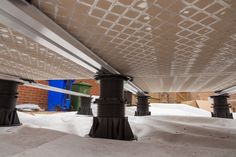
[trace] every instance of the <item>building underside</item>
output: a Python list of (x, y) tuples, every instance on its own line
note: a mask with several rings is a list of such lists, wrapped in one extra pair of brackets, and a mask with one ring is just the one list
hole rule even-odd
[(70, 0), (33, 0), (29, 2), (13, 0), (9, 1), (3, 0), (0, 6), (0, 73), (10, 75), (25, 79), (36, 80), (93, 78), (96, 72), (105, 71), (131, 76), (134, 85), (144, 91), (151, 92), (197, 92), (221, 90), (236, 84), (235, 72), (236, 68), (236, 1), (230, 0), (174, 0), (170, 1), (162, 0)]

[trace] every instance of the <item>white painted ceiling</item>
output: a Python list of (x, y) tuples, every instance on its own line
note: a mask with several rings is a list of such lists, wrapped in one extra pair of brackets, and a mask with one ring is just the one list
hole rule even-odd
[(41, 45), (33, 41), (21, 34), (7, 27), (0, 23), (0, 73), (19, 77), (25, 79), (37, 80), (60, 79), (64, 79), (87, 78), (92, 78), (93, 74), (89, 71), (81, 67), (67, 59), (63, 57)]
[[(143, 89), (150, 92), (191, 91), (213, 91), (236, 85), (236, 0), (46, 0), (33, 0), (33, 4), (41, 11), (47, 15), (59, 25), (89, 48), (96, 54), (120, 72), (134, 77), (134, 83)], [(30, 45), (27, 45), (27, 51), (22, 50), (20, 47), (15, 47), (9, 44), (9, 49), (1, 53), (1, 71), (15, 74), (23, 77), (36, 79), (73, 78), (88, 78), (93, 75), (86, 70), (76, 65), (48, 50), (42, 56), (39, 47), (30, 50)], [(14, 62), (14, 57), (11, 57), (11, 50), (15, 48), (18, 53), (14, 53), (20, 56), (24, 54), (29, 57), (22, 57), (26, 60), (20, 69)], [(10, 33), (11, 39), (8, 43), (14, 43), (13, 38), (11, 35), (12, 30), (1, 25), (3, 30), (6, 29), (9, 31), (1, 34), (1, 44), (6, 48), (5, 40), (4, 34)], [(55, 61), (54, 63), (48, 58), (52, 55)], [(40, 73), (33, 72), (35, 69), (39, 69)], [(37, 62), (32, 61), (32, 58), (36, 58)], [(24, 42), (30, 41), (24, 37)], [(58, 66), (58, 62), (65, 63)], [(54, 68), (58, 70), (51, 70)]]

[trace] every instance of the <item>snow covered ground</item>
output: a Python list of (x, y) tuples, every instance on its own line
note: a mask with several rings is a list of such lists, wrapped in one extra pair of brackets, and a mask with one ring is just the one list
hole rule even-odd
[[(92, 124), (92, 117), (76, 115), (76, 112), (70, 112), (47, 114), (36, 114), (32, 115), (25, 113), (19, 112), (19, 116), (23, 125), (19, 127), (10, 127), (0, 128), (0, 157), (50, 157), (70, 157), (79, 156), (88, 157), (93, 156), (110, 157), (143, 156), (154, 157), (158, 156), (163, 157), (197, 157), (236, 157), (236, 121), (228, 119), (210, 118), (210, 113), (206, 111), (185, 105), (175, 104), (153, 104), (150, 108), (153, 116), (139, 117), (133, 116), (136, 109), (135, 107), (128, 107), (125, 112), (128, 115), (130, 124), (134, 133), (138, 140), (136, 141), (122, 141), (90, 138), (87, 136)], [(96, 105), (92, 105), (93, 111), (96, 116)]]

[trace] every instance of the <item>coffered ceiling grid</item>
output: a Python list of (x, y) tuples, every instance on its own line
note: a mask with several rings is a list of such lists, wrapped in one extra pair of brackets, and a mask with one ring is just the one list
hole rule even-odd
[(57, 23), (74, 36), (121, 73), (130, 75), (134, 77), (134, 82), (147, 91), (204, 91), (221, 89), (234, 84), (235, 80), (236, 61), (235, 60), (235, 43), (234, 34), (236, 34), (235, 22), (236, 18), (236, 1), (232, 0), (173, 0), (169, 1), (165, 0), (46, 0), (33, 0), (33, 4)]
[(40, 80), (55, 79), (63, 79), (68, 78), (66, 79), (81, 78), (88, 78), (92, 77), (92, 73), (81, 67), (50, 50), (37, 43), (34, 42), (28, 38), (17, 32), (7, 27), (0, 23), (0, 64), (1, 66), (0, 73), (7, 74), (20, 77), (26, 79)]
[(222, 11), (229, 7), (225, 2), (222, 6), (215, 1), (211, 1), (213, 2), (207, 4), (204, 2), (205, 5), (198, 5), (199, 1), (182, 1), (188, 5), (180, 11), (180, 16), (184, 19), (177, 25), (182, 30), (175, 34), (179, 37), (175, 42), (177, 46), (174, 48), (176, 49), (175, 54), (175, 58), (171, 65), (173, 75), (180, 73), (189, 73), (193, 66), (195, 61), (199, 56), (202, 51), (202, 49), (205, 45), (204, 41), (207, 41), (209, 38), (207, 34), (211, 33), (215, 30), (211, 26), (220, 21), (221, 19), (214, 15)]

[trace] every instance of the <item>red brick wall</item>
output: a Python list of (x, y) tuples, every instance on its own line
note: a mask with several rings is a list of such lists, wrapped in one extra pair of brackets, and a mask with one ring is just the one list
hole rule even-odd
[[(17, 99), (17, 104), (30, 103), (32, 103), (40, 105), (41, 108), (46, 109), (47, 109), (48, 95), (48, 91), (35, 88), (28, 87), (24, 86), (19, 86), (18, 90), (19, 94), (18, 101)], [(202, 93), (185, 93), (182, 99), (182, 96), (181, 99), (182, 101), (197, 100), (207, 100), (209, 96), (213, 95), (213, 93), (209, 92), (206, 92)], [(100, 87), (96, 80), (92, 79), (82, 79), (80, 80), (76, 80), (77, 83), (82, 82), (88, 83), (88, 84), (92, 85), (91, 93), (89, 94), (94, 95), (99, 95), (100, 93)], [(177, 97), (175, 92), (175, 94), (171, 93), (167, 93), (170, 95), (170, 102), (168, 103), (180, 102), (176, 100), (179, 98)], [(155, 93), (157, 94), (151, 93), (152, 97), (160, 98), (159, 93)], [(48, 84), (47, 81), (39, 81), (39, 83)], [(231, 96), (231, 99), (236, 99), (236, 94), (235, 94)], [(161, 102), (157, 100), (156, 100), (153, 102)], [(180, 94), (182, 93), (178, 93), (176, 94)]]
[[(17, 104), (23, 104), (28, 103), (35, 104), (39, 105), (42, 109), (47, 109), (48, 97), (48, 92), (49, 91), (36, 88), (29, 87), (20, 85), (18, 88), (18, 93), (19, 93), (17, 101)], [(47, 81), (38, 81), (40, 83), (48, 85)]]
[(91, 93), (89, 94), (94, 95), (99, 95), (100, 93), (100, 85), (98, 84), (96, 80), (92, 79), (79, 79), (81, 80), (76, 80), (76, 83), (83, 82), (90, 84), (92, 87), (91, 89)]
[[(46, 90), (39, 89), (20, 85), (18, 88), (18, 93), (19, 93), (17, 101), (17, 104), (23, 104), (28, 103), (35, 104), (39, 105), (42, 109), (47, 109), (48, 99), (48, 91)], [(99, 95), (100, 89), (99, 84), (95, 81), (97, 80), (89, 79), (81, 79), (76, 81), (77, 83), (82, 82), (88, 83), (88, 84), (92, 85), (91, 93), (89, 94), (94, 95)], [(37, 81), (40, 83), (48, 85), (48, 82), (46, 81)]]

